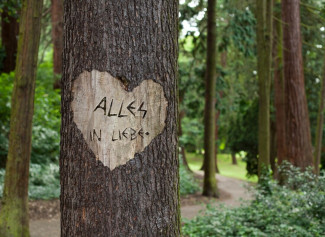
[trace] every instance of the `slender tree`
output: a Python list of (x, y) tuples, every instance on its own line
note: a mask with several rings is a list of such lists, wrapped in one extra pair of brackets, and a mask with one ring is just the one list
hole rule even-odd
[(273, 76), (274, 82), (274, 96), (276, 127), (276, 144), (278, 164), (285, 160), (286, 154), (286, 133), (285, 120), (286, 122), (285, 115), (285, 88), (283, 70), (283, 35), (281, 19), (281, 0), (276, 0), (276, 7), (273, 33), (274, 39), (274, 72)]
[(204, 151), (205, 149), (204, 158), (204, 179), (203, 196), (218, 196), (217, 188), (217, 184), (215, 176), (215, 120), (216, 80), (216, 6), (217, 0), (208, 0), (208, 6), (207, 11), (208, 15), (207, 38), (207, 55), (206, 78), (205, 107), (204, 116)]
[(53, 71), (55, 79), (54, 86), (55, 89), (60, 88), (60, 78), (62, 71), (62, 63), (63, 41), (63, 0), (51, 0), (51, 9), (52, 29), (53, 51)]
[(20, 20), (18, 49), (13, 92), (12, 96), (11, 109), (10, 127), (9, 146), (7, 162), (2, 203), (2, 209), (0, 215), (0, 236), (29, 236), (28, 198), (28, 187), (29, 165), (31, 149), (32, 121), (34, 106), (34, 100), (35, 82), (40, 34), (40, 24), (43, 2), (40, 0), (24, 0), (22, 3), (22, 8)]
[(178, 4), (178, 0), (114, 1), (102, 1), (98, 0), (88, 1), (75, 0), (64, 2), (65, 34), (63, 59), (61, 148), (60, 161), (61, 189), (61, 236), (180, 236), (180, 222), (178, 188), (178, 142), (177, 133), (178, 109), (177, 100)]
[(303, 169), (313, 165), (313, 157), (311, 140), (310, 127), (305, 89), (302, 56), (302, 45), (300, 29), (300, 0), (282, 0), (283, 43), (284, 74), (285, 88), (285, 98), (286, 140), (286, 152), (285, 159), (289, 161), (294, 165)]
[(216, 173), (220, 173), (218, 166), (218, 142), (217, 142), (219, 135), (219, 129), (218, 122), (220, 114), (220, 111), (216, 111), (215, 118), (215, 165)]
[(321, 83), (321, 87), (319, 99), (319, 107), (317, 120), (317, 124), (315, 142), (314, 160), (315, 168), (315, 173), (319, 175), (319, 168), (321, 156), (322, 139), (323, 135), (324, 112), (325, 106), (325, 57), (324, 59), (323, 74)]
[(258, 129), (258, 152), (259, 156), (258, 163), (258, 174), (260, 177), (263, 168), (268, 168), (270, 163), (270, 88), (271, 80), (272, 46), (272, 18), (273, 0), (256, 0), (257, 36), (257, 61), (259, 93), (259, 111), (258, 122), (259, 120)]
[(231, 152), (232, 164), (233, 165), (238, 165), (237, 161), (236, 154), (235, 152)]
[[(184, 145), (180, 145), (180, 153), (184, 167), (190, 172), (193, 172), (190, 168), (187, 161), (186, 157), (186, 153)], [(185, 114), (185, 110), (181, 110), (179, 113), (179, 118), (178, 131), (178, 135), (180, 138), (183, 134), (182, 125), (182, 119), (184, 118)], [(182, 104), (184, 98), (184, 94), (182, 93), (181, 95), (179, 92), (179, 104)]]
[[(9, 12), (8, 7), (5, 7), (2, 12), (1, 15), (1, 39), (2, 47), (4, 47), (5, 53), (5, 57), (2, 63), (2, 69), (0, 72), (8, 73), (14, 70), (15, 68), (16, 61), (17, 47), (17, 40), (19, 25), (17, 19), (18, 16), (13, 15), (12, 12), (10, 15)], [(18, 9), (18, 6), (14, 6), (17, 7)], [(10, 7), (13, 8), (13, 6)]]

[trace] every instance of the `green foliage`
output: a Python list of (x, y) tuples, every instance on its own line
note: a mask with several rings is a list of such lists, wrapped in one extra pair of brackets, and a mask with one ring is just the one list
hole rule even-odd
[[(29, 181), (29, 190), (28, 194), (30, 199), (48, 199), (59, 198), (60, 194), (60, 185), (59, 170), (59, 166), (55, 164), (51, 164), (44, 166), (36, 164), (31, 164), (30, 168)], [(2, 198), (4, 180), (5, 170), (1, 168), (0, 173), (0, 195)]]
[[(3, 0), (1, 1), (0, 2), (0, 13), (1, 13), (5, 10), (6, 10), (8, 15), (13, 17), (18, 18), (19, 14), (19, 10), (21, 9), (21, 4), (22, 4), (21, 0)], [(3, 20), (8, 20), (6, 19), (5, 19)]]
[(188, 171), (183, 164), (182, 159), (178, 159), (180, 160), (180, 167), (179, 171), (180, 179), (180, 195), (184, 195), (196, 193), (196, 192), (200, 191), (200, 188), (198, 182), (194, 177), (193, 174)]
[(43, 166), (36, 164), (32, 164), (30, 168), (29, 194), (30, 199), (48, 199), (59, 198), (60, 194), (60, 185), (59, 166), (55, 164), (51, 164), (44, 166)]
[(58, 162), (59, 155), (60, 129), (60, 95), (58, 90), (53, 90), (53, 82), (52, 63), (43, 63), (38, 67), (37, 82), (35, 94), (35, 104), (33, 122), (32, 149), (31, 162), (38, 164), (46, 164)]
[(325, 173), (317, 177), (310, 171), (302, 173), (296, 168), (287, 165), (281, 169), (286, 170), (287, 182), (283, 187), (270, 179), (266, 178), (269, 182), (264, 182), (262, 186), (258, 186), (255, 190), (255, 198), (252, 202), (242, 204), (240, 207), (231, 209), (224, 207), (208, 207), (206, 215), (197, 217), (196, 219), (189, 221), (185, 221), (183, 232), (185, 236), (202, 236), (206, 237), (211, 236), (223, 236), (227, 237), (234, 236), (284, 236), (302, 236), (300, 237), (325, 236)]
[(186, 151), (191, 152), (200, 152), (203, 147), (203, 134), (204, 128), (201, 120), (195, 118), (191, 119), (189, 117), (185, 117), (182, 121), (182, 124), (183, 134), (180, 138), (180, 144), (186, 148)]
[(255, 15), (251, 12), (250, 8), (243, 9), (245, 10), (231, 9), (229, 12), (229, 14), (233, 15), (230, 22), (229, 27), (233, 33), (231, 35), (233, 44), (239, 51), (243, 53), (245, 57), (256, 55), (256, 48), (255, 50), (256, 42), (256, 29), (255, 31), (256, 24)]
[[(59, 91), (53, 90), (53, 84), (52, 63), (42, 63), (38, 68), (36, 85), (33, 122), (32, 135), (32, 145), (31, 162), (35, 164), (42, 164), (44, 165), (58, 162), (59, 154), (59, 143), (60, 135), (59, 137), (60, 125), (60, 96)], [(10, 118), (11, 98), (14, 76), (13, 72), (9, 74), (1, 74), (0, 77), (0, 101), (0, 151), (1, 167), (4, 168), (8, 150), (8, 142)]]
[(257, 134), (258, 128), (258, 101), (256, 100), (251, 103), (243, 100), (240, 106), (240, 110), (235, 121), (231, 121), (232, 126), (230, 127), (228, 137), (229, 141), (228, 145), (232, 151), (237, 153), (241, 151), (245, 151), (246, 153), (245, 155), (246, 167), (248, 175), (253, 175), (257, 174), (258, 154)]
[(4, 168), (7, 156), (8, 148), (9, 127), (10, 121), (10, 116), (11, 96), (12, 92), (13, 84), (14, 73), (13, 72), (9, 74), (0, 74), (0, 85), (1, 83), (0, 90), (0, 167)]
[[(34, 110), (32, 133), (32, 145), (29, 190), (29, 197), (33, 199), (47, 199), (59, 197), (60, 189), (58, 159), (59, 159), (60, 125), (60, 94), (58, 90), (53, 90), (53, 82), (52, 63), (46, 62), (38, 66), (35, 95)], [(8, 150), (8, 142), (10, 119), (11, 97), (13, 87), (14, 71), (9, 74), (1, 74), (0, 77), (0, 129), (0, 154), (1, 168), (4, 168)], [(3, 181), (5, 170), (0, 170), (0, 182), (1, 186), (0, 195), (2, 195)]]

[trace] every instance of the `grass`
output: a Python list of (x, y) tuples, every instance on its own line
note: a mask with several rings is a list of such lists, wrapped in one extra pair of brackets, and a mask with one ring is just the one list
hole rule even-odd
[[(220, 175), (235, 178), (252, 182), (257, 182), (257, 178), (256, 176), (252, 177), (247, 177), (246, 174), (246, 164), (242, 159), (237, 156), (237, 165), (232, 165), (231, 155), (229, 154), (218, 154), (218, 165), (220, 173)], [(191, 153), (187, 153), (186, 156), (189, 165), (192, 170), (200, 170), (201, 167), (203, 162), (203, 155), (201, 154)]]

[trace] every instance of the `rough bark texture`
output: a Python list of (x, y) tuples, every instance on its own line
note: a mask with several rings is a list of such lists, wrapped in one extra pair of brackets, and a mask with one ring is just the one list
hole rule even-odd
[(272, 0), (256, 0), (257, 34), (257, 66), (258, 70), (259, 92), (259, 108), (258, 141), (258, 152), (259, 156), (258, 163), (258, 175), (260, 176), (262, 173), (262, 169), (268, 169), (270, 162), (270, 95), (271, 73), (272, 51), (272, 14), (273, 4)]
[(319, 174), (320, 167), (321, 151), (322, 147), (323, 127), (324, 119), (325, 99), (325, 57), (324, 59), (323, 72), (323, 76), (322, 78), (320, 95), (319, 102), (319, 107), (317, 121), (317, 125), (315, 143), (314, 159), (315, 169), (315, 174)]
[(300, 11), (299, 0), (282, 0), (283, 41), (284, 45), (283, 49), (284, 65), (285, 94), (286, 138), (286, 154), (285, 159), (289, 161), (294, 165), (303, 169), (313, 165), (313, 159), (309, 119), (305, 89), (302, 58), (302, 48), (300, 28)]
[[(178, 176), (177, 101), (177, 69), (178, 1), (174, 0), (158, 1), (149, 0), (115, 1), (96, 0), (87, 2), (80, 0), (76, 1), (65, 1), (65, 27), (62, 88), (62, 115), (60, 164), (61, 180), (61, 236), (180, 236), (180, 221), (178, 188), (179, 180)], [(150, 79), (162, 86), (168, 103), (165, 129), (140, 153), (124, 165), (117, 167), (112, 171), (98, 160), (87, 144), (81, 132), (73, 121), (73, 114), (71, 105), (72, 97), (72, 84), (82, 72), (91, 70), (105, 71), (122, 81), (126, 90), (130, 92), (144, 81)]]
[(35, 82), (40, 34), (40, 23), (43, 3), (39, 0), (26, 0), (22, 2), (22, 11), (20, 21), (19, 39), (16, 70), (14, 82), (13, 94), (12, 94), (10, 126), (9, 146), (2, 203), (2, 208), (0, 216), (0, 236), (29, 236), (28, 198), (28, 188), (29, 166), (31, 148), (32, 120), (34, 108), (34, 100)]
[(51, 0), (51, 9), (52, 29), (53, 51), (53, 70), (55, 78), (54, 87), (56, 89), (61, 88), (60, 79), (60, 77), (62, 73), (62, 63), (63, 41), (63, 0)]
[[(276, 19), (274, 20), (274, 28), (273, 32), (274, 40), (274, 56), (273, 54), (274, 60), (274, 76), (273, 74), (274, 82), (274, 99), (275, 109), (276, 131), (276, 145), (278, 162), (280, 165), (284, 159), (285, 161), (286, 153), (286, 133), (285, 120), (286, 122), (285, 115), (285, 88), (283, 70), (283, 37), (282, 26), (281, 22), (277, 19), (281, 19), (281, 12), (276, 15)], [(277, 1), (277, 4), (280, 4), (280, 1)], [(277, 7), (281, 7), (277, 5)]]
[(12, 16), (8, 15), (8, 13), (6, 9), (4, 9), (1, 15), (1, 41), (2, 45), (5, 49), (5, 53), (6, 55), (2, 63), (3, 65), (2, 69), (0, 72), (8, 73), (14, 70), (15, 69), (16, 61), (17, 46), (19, 25), (16, 18)]
[(216, 79), (216, 0), (208, 0), (208, 24), (207, 28), (208, 32), (207, 37), (207, 57), (206, 80), (206, 86), (204, 120), (204, 148), (205, 152), (204, 157), (204, 180), (203, 195), (208, 196), (217, 196), (217, 185), (215, 175), (215, 108)]

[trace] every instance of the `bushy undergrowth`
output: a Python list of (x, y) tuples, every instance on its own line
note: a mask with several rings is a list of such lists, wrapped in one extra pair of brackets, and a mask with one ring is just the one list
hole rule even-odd
[(299, 236), (303, 237), (314, 236), (325, 236), (325, 177), (324, 173), (317, 178), (310, 170), (303, 173), (291, 166), (285, 168), (287, 177), (287, 181), (283, 187), (268, 179), (255, 189), (255, 198), (252, 202), (244, 204), (238, 208), (214, 207), (208, 207), (206, 214), (190, 221), (186, 221), (182, 231), (185, 236), (205, 237), (212, 236), (228, 237), (233, 236), (268, 236), (281, 236), (285, 237), (290, 236)]
[[(58, 90), (53, 90), (53, 66), (51, 62), (44, 62), (38, 66), (36, 83), (34, 109), (32, 133), (32, 144), (29, 189), (29, 197), (32, 199), (49, 199), (59, 197), (60, 192), (59, 179), (59, 169), (58, 162), (59, 158), (60, 120), (60, 94)], [(8, 150), (9, 126), (10, 121), (11, 99), (14, 76), (14, 71), (9, 74), (0, 74), (0, 163), (0, 195), (2, 195), (4, 178), (4, 171)]]
[(180, 168), (179, 172), (180, 176), (180, 195), (184, 195), (191, 194), (195, 193), (200, 190), (200, 187), (197, 180), (194, 178), (193, 174), (186, 169), (182, 161), (182, 159), (180, 159)]
[[(34, 109), (32, 136), (32, 148), (31, 159), (32, 163), (37, 164), (47, 165), (51, 163), (58, 163), (59, 151), (60, 111), (60, 95), (59, 91), (53, 89), (53, 71), (52, 63), (46, 62), (38, 66), (36, 83)], [(4, 168), (8, 150), (9, 125), (10, 121), (11, 98), (13, 86), (14, 72), (7, 74), (0, 74), (0, 85), (1, 83), (0, 92), (0, 167)]]
[[(60, 195), (60, 187), (59, 170), (59, 166), (55, 164), (51, 164), (44, 166), (37, 164), (31, 164), (30, 168), (29, 183), (29, 190), (28, 194), (30, 199), (49, 199), (58, 198)], [(3, 190), (3, 186), (5, 171), (4, 169), (0, 169), (0, 195), (2, 198)]]
[[(59, 198), (60, 194), (60, 187), (59, 166), (55, 164), (51, 163), (46, 165), (34, 164), (33, 163), (30, 165), (29, 186), (29, 199), (48, 199)], [(194, 177), (184, 166), (180, 160), (180, 195), (192, 194), (200, 190), (198, 182)], [(2, 197), (5, 172), (5, 170), (1, 168), (0, 173), (0, 197)]]

